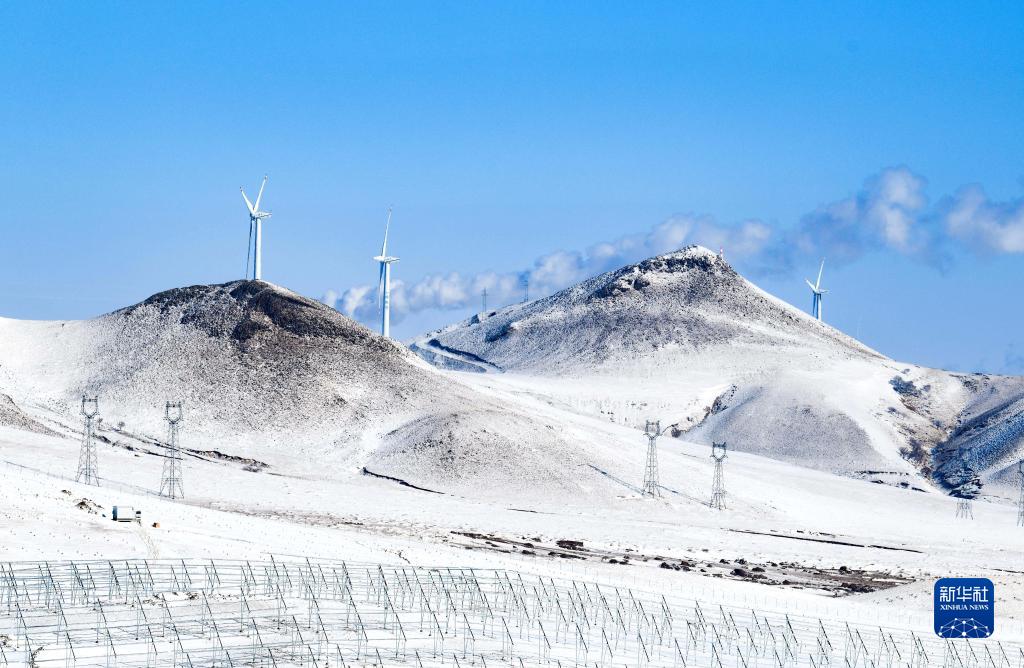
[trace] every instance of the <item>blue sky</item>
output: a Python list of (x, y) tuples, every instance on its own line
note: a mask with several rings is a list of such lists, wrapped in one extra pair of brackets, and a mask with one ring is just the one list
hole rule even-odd
[(0, 191), (3, 197), (0, 315), (21, 318), (80, 318), (109, 311), (170, 287), (235, 279), (243, 274), (248, 223), (237, 186), (253, 189), (268, 172), (264, 277), (305, 294), (367, 311), (358, 286), (373, 286), (385, 209), (394, 205), (392, 244), (398, 288), (394, 333), (403, 338), (474, 312), (477, 286), (487, 284), (500, 300), (516, 298), (509, 282), (525, 271), (541, 291), (604, 266), (597, 244), (613, 243), (608, 261), (628, 260), (662, 238), (725, 243), (727, 259), (764, 288), (804, 309), (811, 303), (804, 280), (826, 256), (826, 319), (896, 359), (963, 370), (1024, 373), (1024, 317), (1014, 305), (1022, 269), (1024, 170), (1024, 8), (1016, 3), (642, 3), (104, 3), (25, 3), (0, 6)]

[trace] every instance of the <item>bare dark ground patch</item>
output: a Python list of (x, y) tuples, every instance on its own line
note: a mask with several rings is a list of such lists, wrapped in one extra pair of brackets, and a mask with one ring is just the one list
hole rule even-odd
[[(844, 566), (833, 569), (808, 566), (799, 563), (770, 561), (756, 562), (741, 558), (733, 560), (703, 561), (693, 557), (677, 557), (644, 554), (627, 548), (620, 552), (588, 547), (581, 541), (561, 538), (552, 544), (542, 541), (539, 537), (514, 539), (490, 534), (452, 531), (456, 544), (468, 549), (476, 549), (528, 556), (586, 560), (619, 565), (636, 565), (663, 569), (698, 573), (707, 577), (747, 581), (769, 586), (817, 590), (839, 597), (882, 590), (913, 582), (912, 578), (902, 574), (855, 569)], [(895, 549), (882, 546), (867, 546), (837, 541), (820, 540), (824, 542), (859, 547), (878, 547), (882, 549)]]

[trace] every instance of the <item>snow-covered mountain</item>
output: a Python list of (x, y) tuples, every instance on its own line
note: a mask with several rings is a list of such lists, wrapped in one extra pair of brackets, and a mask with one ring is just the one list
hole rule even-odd
[(894, 361), (764, 292), (738, 274), (722, 257), (702, 247), (689, 247), (595, 277), (546, 298), (493, 311), (417, 338), (409, 347), (438, 367), (488, 373), (476, 383), (512, 387), (641, 428), (646, 419), (658, 419), (696, 442), (727, 441), (730, 447), (836, 472), (895, 480), (918, 471), (951, 487), (965, 464), (999, 480), (1020, 454), (1024, 418), (1024, 379), (951, 373)]
[(687, 355), (718, 346), (753, 346), (783, 349), (792, 347), (842, 351), (845, 357), (866, 359), (882, 357), (846, 335), (822, 324), (750, 284), (717, 255), (701, 247), (691, 247), (678, 252), (659, 256), (592, 278), (549, 297), (476, 316), (467, 321), (420, 338), (413, 347), (424, 356), (457, 358), (468, 368), (476, 364), (481, 369), (513, 370), (548, 375), (602, 366), (632, 364), (665, 350)]
[[(531, 365), (528, 340), (503, 342), (524, 356), (524, 371), (468, 374), (438, 369), (323, 305), (267, 283), (243, 282), (169, 290), (129, 308), (82, 322), (0, 322), (0, 560), (221, 558), (236, 561), (295, 555), (412, 566), (464, 565), (488, 570), (513, 568), (559, 580), (574, 574), (625, 591), (652, 591), (709, 604), (791, 613), (804, 607), (829, 620), (893, 618), (894, 611), (922, 613), (907, 628), (927, 626), (934, 578), (965, 571), (993, 579), (1004, 593), (1002, 642), (1014, 638), (1011, 623), (1024, 615), (1015, 563), (1024, 535), (1010, 531), (1017, 509), (993, 497), (976, 505), (977, 521), (949, 527), (956, 503), (928, 489), (909, 464), (869, 439), (898, 423), (875, 425), (863, 405), (882, 401), (923, 424), (950, 375), (900, 366), (752, 289), (715, 258), (691, 250), (677, 262), (650, 262), (558, 297), (491, 315), (479, 324), (501, 327), (533, 314), (528, 325), (539, 355), (551, 355), (543, 365)], [(771, 454), (827, 468), (892, 458), (907, 470), (859, 481), (747, 453), (731, 452), (726, 467), (726, 509), (708, 507), (713, 466), (703, 439), (726, 437), (746, 450), (765, 442), (764, 434), (739, 428), (791, 431), (803, 419), (783, 396), (817, 416), (835, 414), (816, 434), (806, 430)], [(948, 406), (970, 393), (982, 412), (953, 430), (963, 440), (1005, 429), (1012, 393), (1009, 380), (966, 378), (977, 387), (949, 392)], [(184, 500), (156, 497), (164, 461), (163, 402), (183, 400)], [(99, 488), (76, 482), (82, 392), (98, 394), (103, 421), (98, 434)], [(641, 495), (647, 441), (635, 427), (644, 416), (678, 422), (684, 438), (658, 441), (660, 496)], [(660, 300), (662, 318), (640, 317), (662, 329), (598, 332), (602, 321), (630, 322), (629, 309), (642, 309), (645, 293)], [(145, 522), (125, 524), (108, 520), (113, 505), (132, 505)], [(474, 365), (488, 369), (488, 342), (483, 334)], [(836, 446), (841, 430), (870, 436)], [(491, 362), (510, 369), (517, 354), (505, 353)], [(726, 310), (738, 303), (748, 317), (731, 319)]]
[[(957, 375), (895, 363), (760, 292), (709, 252), (694, 248), (623, 269), (536, 303), (512, 307), (426, 338), (417, 346), (432, 356), (488, 373), (440, 370), (318, 302), (261, 281), (168, 290), (134, 306), (84, 322), (0, 321), (0, 558), (107, 559), (134, 556), (250, 559), (257, 554), (316, 555), (433, 566), (460, 563), (489, 569), (513, 566), (550, 577), (579, 572), (623, 588), (645, 586), (700, 600), (711, 596), (780, 610), (855, 593), (880, 606), (929, 612), (934, 578), (971, 569), (1018, 594), (1013, 561), (1024, 535), (1002, 530), (1016, 520), (1016, 508), (992, 494), (976, 505), (977, 521), (949, 528), (956, 504), (931, 490), (916, 468), (936, 450), (949, 477), (970, 484), (958, 463), (962, 452), (984, 452), (990, 479), (1014, 450), (1020, 390), (1018, 380)], [(184, 500), (156, 497), (165, 457), (163, 409), (166, 400), (183, 400)], [(103, 421), (98, 433), (100, 488), (74, 482), (81, 425), (81, 393), (98, 394)], [(639, 430), (645, 418), (660, 419), (680, 436), (657, 441), (661, 496), (642, 495), (647, 440)], [(726, 510), (708, 507), (713, 468), (706, 443), (725, 438), (732, 449), (726, 468)], [(146, 522), (128, 527), (102, 517), (111, 505), (141, 508)], [(1022, 616), (1009, 594), (1004, 616)], [(842, 478), (807, 466), (860, 474)], [(935, 449), (928, 433), (947, 440)], [(766, 453), (782, 462), (735, 449)]]
[(1008, 481), (1018, 458), (1024, 419), (1024, 383), (1020, 379), (958, 374), (897, 363), (754, 287), (713, 252), (695, 247), (664, 255), (591, 279), (545, 299), (484, 314), (416, 340), (411, 349), (437, 366), (486, 373), (457, 373), (432, 367), (406, 348), (380, 336), (322, 304), (265, 282), (249, 281), (168, 290), (128, 308), (86, 321), (43, 322), (0, 319), (0, 425), (77, 437), (81, 394), (99, 395), (103, 437), (127, 447), (160, 446), (165, 401), (184, 401), (189, 448), (270, 464), (276, 472), (339, 479), (365, 469), (435, 490), (480, 495), (508, 492), (605, 496), (619, 493), (604, 473), (629, 464), (622, 453), (602, 445), (592, 417), (641, 428), (646, 419), (658, 419), (676, 435), (700, 443), (725, 440), (733, 448), (825, 470), (904, 485), (919, 472), (950, 487), (969, 481), (968, 465), (989, 481)]
[(322, 304), (266, 282), (238, 281), (227, 284), (181, 288), (159, 293), (141, 303), (91, 320), (60, 322), (0, 320), (0, 423), (24, 429), (57, 431), (78, 438), (80, 396), (98, 394), (104, 439), (131, 447), (157, 446), (165, 433), (164, 403), (182, 400), (185, 409), (184, 442), (191, 449), (270, 463), (273, 471), (338, 479), (363, 469), (441, 490), (472, 489), (478, 496), (495, 487), (520, 488), (526, 470), (535, 490), (578, 494), (580, 447), (516, 405), (483, 395), (422, 362), (406, 348), (384, 338)]

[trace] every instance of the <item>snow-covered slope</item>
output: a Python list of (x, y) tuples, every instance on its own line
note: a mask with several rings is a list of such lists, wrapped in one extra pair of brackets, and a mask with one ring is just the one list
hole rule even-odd
[[(955, 437), (970, 439), (1003, 426), (1014, 379), (963, 377), (897, 365), (752, 289), (735, 277), (733, 294), (746, 301), (753, 324), (728, 319), (729, 292), (707, 294), (693, 319), (706, 321), (705, 334), (686, 339), (618, 336), (599, 362), (565, 344), (566, 361), (553, 372), (540, 365), (525, 372), (463, 374), (436, 369), (322, 305), (266, 283), (245, 282), (170, 290), (136, 306), (85, 322), (46, 323), (0, 320), (0, 463), (0, 559), (114, 559), (132, 556), (251, 559), (277, 555), (319, 556), (422, 565), (465, 565), (586, 578), (624, 589), (644, 589), (750, 609), (796, 611), (838, 620), (887, 617), (910, 611), (905, 628), (927, 628), (934, 578), (967, 571), (994, 579), (1004, 592), (1003, 619), (1021, 619), (1020, 578), (1013, 573), (1024, 535), (1002, 531), (1016, 520), (1010, 501), (991, 494), (975, 504), (976, 520), (951, 527), (955, 504), (915, 478), (908, 462), (902, 475), (867, 474), (855, 480), (805, 468), (824, 452), (837, 469), (893, 455), (871, 439), (897, 431), (899, 423), (868, 401), (887, 401), (915, 427), (969, 400), (984, 417), (952, 427)], [(157, 498), (162, 466), (163, 403), (169, 399), (186, 401), (184, 500)], [(76, 483), (80, 392), (98, 393), (104, 421), (99, 430), (100, 488)], [(727, 508), (708, 507), (713, 466), (704, 439), (717, 437), (719, 429), (736, 445), (740, 433), (776, 458), (796, 459), (802, 466), (732, 451), (726, 464)], [(671, 419), (692, 436), (658, 441), (661, 497), (641, 496), (646, 440), (636, 428), (645, 417)], [(771, 452), (757, 427), (792, 431), (802, 418), (784, 410), (789, 402), (836, 414), (833, 422)], [(550, 338), (581, 336), (597, 342), (581, 294), (579, 318)], [(141, 525), (115, 523), (102, 516), (115, 504), (131, 504), (145, 514)], [(690, 308), (682, 296), (664, 302), (663, 330), (677, 334), (671, 319)], [(866, 440), (837, 444), (833, 434), (845, 430)], [(481, 344), (475, 365), (486, 369), (488, 351)], [(643, 280), (672, 284), (670, 271)], [(484, 322), (500, 325), (503, 312)]]
[[(410, 346), (423, 358), (447, 369), (492, 372), (472, 382), (482, 386), (509, 387), (546, 396), (587, 412), (599, 412), (616, 421), (641, 426), (646, 419), (659, 419), (696, 442), (727, 441), (730, 447), (831, 471), (862, 476), (947, 471), (970, 450), (970, 464), (993, 474), (1020, 448), (1019, 430), (998, 419), (986, 427), (985, 418), (1009, 411), (1024, 425), (1024, 384), (1018, 379), (953, 374), (895, 362), (755, 287), (713, 251), (691, 246), (601, 275), (538, 301), (507, 307), (419, 337)], [(952, 447), (935, 448), (952, 437)]]
[(592, 278), (549, 297), (475, 317), (463, 323), (420, 338), (413, 346), (418, 351), (461, 355), (464, 362), (547, 375), (604, 365), (614, 367), (642, 364), (652, 353), (692, 354), (715, 346), (754, 346), (765, 348), (813, 347), (841, 351), (850, 358), (881, 358), (878, 354), (832, 328), (823, 325), (750, 284), (717, 255), (701, 247), (691, 247), (679, 252), (663, 255)]
[(135, 448), (142, 442), (158, 448), (164, 433), (164, 403), (184, 402), (186, 447), (269, 464), (276, 471), (338, 479), (362, 470), (405, 479), (429, 488), (486, 494), (497, 487), (521, 488), (524, 471), (530, 471), (529, 484), (536, 492), (579, 494), (581, 481), (571, 463), (579, 459), (579, 449), (544, 422), (507, 403), (482, 395), (432, 368), (403, 347), (368, 330), (325, 305), (264, 282), (240, 281), (227, 284), (181, 288), (159, 293), (141, 303), (88, 321), (40, 322), (0, 319), (0, 393), (0, 421), (11, 426), (50, 428), (69, 435), (80, 428), (78, 412), (82, 394), (98, 395), (101, 414), (100, 437)]

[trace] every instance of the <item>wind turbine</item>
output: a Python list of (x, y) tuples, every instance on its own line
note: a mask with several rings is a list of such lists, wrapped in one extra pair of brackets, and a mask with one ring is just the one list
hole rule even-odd
[(808, 280), (805, 279), (812, 292), (813, 297), (812, 304), (812, 314), (817, 320), (822, 321), (822, 295), (828, 292), (820, 287), (824, 263), (823, 258), (819, 271), (816, 284), (813, 284)]
[(372, 258), (380, 264), (380, 269), (378, 289), (378, 303), (381, 310), (381, 334), (385, 337), (390, 337), (390, 286), (391, 264), (397, 262), (400, 258), (387, 255), (387, 241), (392, 211), (389, 207), (382, 249), (380, 255)]
[[(247, 252), (246, 277), (248, 280), (249, 255), (254, 249), (254, 267), (253, 278), (261, 281), (262, 273), (262, 262), (261, 258), (262, 242), (262, 220), (270, 217), (272, 213), (259, 210), (260, 203), (265, 185), (268, 177), (265, 175), (260, 187), (255, 203), (251, 202), (244, 192), (244, 187), (240, 188), (244, 200), (248, 209), (250, 218), (250, 235), (249, 248)], [(255, 243), (253, 247), (253, 234), (255, 230)]]

